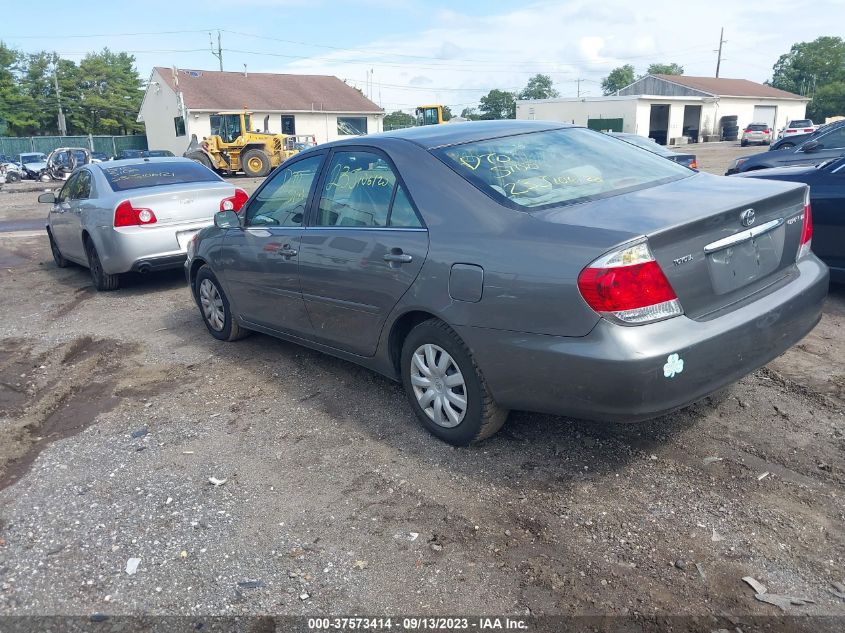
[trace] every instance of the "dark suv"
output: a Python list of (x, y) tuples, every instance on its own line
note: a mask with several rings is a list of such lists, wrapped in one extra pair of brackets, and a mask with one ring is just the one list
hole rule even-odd
[(833, 158), (837, 158), (845, 154), (845, 121), (832, 124), (819, 133), (813, 135), (795, 148), (776, 151), (768, 151), (747, 156), (739, 157), (732, 162), (725, 175), (729, 175), (753, 170), (796, 165), (814, 165)]

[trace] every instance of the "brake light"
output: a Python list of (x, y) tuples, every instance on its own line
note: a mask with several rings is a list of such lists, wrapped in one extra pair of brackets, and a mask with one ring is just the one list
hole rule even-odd
[(697, 160), (695, 159), (693, 159), (689, 166), (690, 169), (696, 170), (698, 169)]
[(225, 198), (221, 200), (219, 210), (224, 211), (230, 210), (232, 211), (239, 212), (248, 199), (248, 195), (246, 191), (237, 187), (233, 196)]
[(805, 200), (803, 222), (799, 248), (796, 260), (800, 260), (810, 253), (811, 248), (813, 228), (811, 207), (809, 189), (807, 189), (805, 196)]
[(749, 134), (754, 131), (749, 128), (744, 131), (744, 133)]
[(132, 205), (131, 201), (125, 200), (116, 206), (114, 218), (114, 227), (146, 225), (156, 223), (157, 219), (153, 211), (147, 208), (137, 208)]
[(813, 128), (806, 128), (803, 130), (805, 133), (809, 133), (814, 131)]
[(764, 134), (769, 134), (770, 132), (770, 130), (768, 129), (766, 129), (764, 130), (763, 131)]
[(659, 265), (655, 260), (646, 242), (642, 242), (599, 258), (582, 271), (578, 278), (578, 288), (585, 301), (593, 310), (612, 321), (630, 325), (647, 323), (680, 315), (683, 311), (677, 296)]

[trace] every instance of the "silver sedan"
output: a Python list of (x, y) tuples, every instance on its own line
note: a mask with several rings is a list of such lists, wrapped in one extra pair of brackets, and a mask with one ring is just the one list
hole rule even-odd
[(224, 210), (238, 211), (247, 199), (247, 193), (227, 183), (206, 167), (185, 158), (123, 160), (89, 164), (75, 171), (57, 194), (47, 193), (39, 195), (39, 202), (51, 205), (46, 227), (54, 260), (60, 268), (72, 262), (89, 267), (95, 287), (99, 290), (113, 290), (119, 286), (119, 274), (133, 271), (142, 273), (180, 267), (185, 261), (187, 243), (199, 230), (212, 224), (214, 213)]

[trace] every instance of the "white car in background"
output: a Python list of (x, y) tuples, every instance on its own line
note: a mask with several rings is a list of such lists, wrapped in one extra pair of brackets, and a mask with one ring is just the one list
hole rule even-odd
[(802, 134), (808, 134), (814, 132), (816, 128), (812, 120), (806, 119), (790, 121), (779, 133), (779, 138)]

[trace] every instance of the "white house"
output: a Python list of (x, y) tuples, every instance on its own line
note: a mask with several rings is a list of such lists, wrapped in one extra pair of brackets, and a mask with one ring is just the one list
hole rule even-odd
[(734, 117), (740, 129), (753, 122), (767, 123), (775, 130), (792, 120), (804, 118), (808, 98), (747, 80), (737, 79), (665, 75), (647, 75), (610, 96), (517, 101), (516, 119), (527, 119), (564, 121), (586, 126), (594, 129), (633, 133), (652, 138), (664, 144), (686, 137), (696, 141), (711, 135), (719, 135), (724, 117)]
[(194, 133), (199, 140), (212, 133), (212, 117), (218, 112), (247, 110), (252, 112), (252, 130), (301, 135), (314, 135), (317, 142), (321, 143), (352, 135), (382, 131), (383, 110), (355, 89), (333, 76), (210, 71), (155, 67), (152, 72), (138, 117), (145, 125), (149, 149), (168, 149), (179, 157), (186, 150)]

